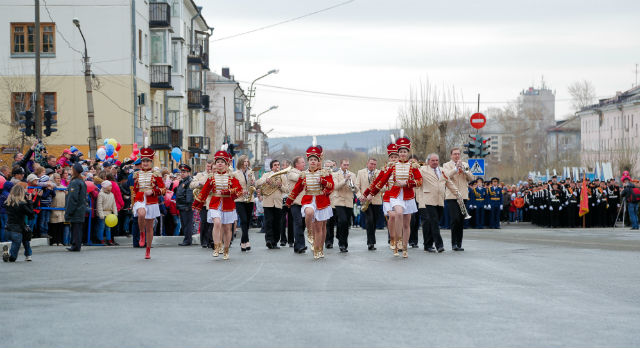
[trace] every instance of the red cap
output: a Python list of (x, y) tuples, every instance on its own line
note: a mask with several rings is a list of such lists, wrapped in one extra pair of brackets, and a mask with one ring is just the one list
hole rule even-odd
[(398, 152), (401, 149), (406, 149), (410, 151), (411, 147), (411, 142), (407, 137), (404, 137), (397, 139), (396, 143)]
[(141, 159), (148, 159), (153, 160), (155, 153), (155, 152), (153, 149), (149, 148), (142, 148), (141, 150), (140, 148), (140, 153)]
[(396, 144), (392, 143), (389, 143), (387, 147), (388, 156), (391, 156), (392, 154), (396, 154), (398, 153), (398, 149)]
[(219, 159), (220, 159), (224, 160), (228, 165), (229, 161), (230, 163), (231, 157), (226, 151), (219, 150), (221, 151), (217, 151), (214, 156), (214, 161), (216, 161)]
[(306, 155), (307, 159), (314, 156), (320, 160), (321, 159), (322, 159), (323, 154), (323, 150), (321, 146), (310, 146), (306, 151)]
[(72, 154), (72, 153), (70, 149), (64, 149), (63, 154)]

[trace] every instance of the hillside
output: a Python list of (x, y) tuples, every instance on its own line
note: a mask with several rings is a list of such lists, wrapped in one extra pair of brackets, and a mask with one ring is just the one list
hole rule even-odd
[[(324, 150), (337, 150), (347, 148), (358, 151), (367, 151), (375, 147), (384, 146), (390, 142), (390, 138), (389, 134), (393, 132), (397, 138), (398, 130), (367, 130), (369, 131), (354, 132), (339, 134), (318, 135), (317, 140), (318, 144), (323, 146)], [(268, 138), (269, 149), (273, 151), (283, 146), (293, 149), (305, 149), (312, 144), (312, 136), (300, 136), (296, 137)]]

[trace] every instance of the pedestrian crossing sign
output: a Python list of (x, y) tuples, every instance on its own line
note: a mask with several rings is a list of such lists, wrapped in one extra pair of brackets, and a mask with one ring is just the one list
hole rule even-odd
[(485, 163), (484, 159), (469, 159), (468, 162), (470, 170), (471, 173), (476, 176), (484, 176), (485, 174)]

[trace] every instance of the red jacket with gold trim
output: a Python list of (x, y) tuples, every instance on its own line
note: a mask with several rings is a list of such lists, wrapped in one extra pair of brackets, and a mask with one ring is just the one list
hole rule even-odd
[(223, 212), (231, 212), (236, 208), (235, 199), (239, 197), (243, 194), (243, 190), (239, 181), (228, 170), (224, 172), (215, 172), (209, 175), (198, 196), (194, 198), (193, 209), (200, 210), (204, 205), (208, 196), (212, 196), (209, 205), (209, 209), (218, 210), (221, 204)]
[(316, 206), (319, 210), (329, 207), (331, 203), (329, 196), (334, 189), (334, 183), (333, 178), (329, 170), (323, 169), (310, 172), (309, 170), (302, 172), (294, 187), (286, 200), (286, 205), (290, 206), (304, 189), (305, 193), (300, 203), (304, 206), (304, 205), (312, 203), (314, 196), (316, 199)]
[(146, 190), (152, 190), (152, 195), (146, 197), (146, 204), (158, 204), (158, 196), (163, 196), (166, 192), (166, 190), (160, 172), (149, 169), (150, 170), (140, 170), (135, 172), (133, 177), (134, 179), (134, 183), (132, 196), (134, 197), (134, 202), (144, 202)]
[(397, 180), (399, 180), (397, 170), (399, 166), (406, 164), (409, 162), (397, 162), (389, 165), (385, 168), (371, 185), (370, 188), (365, 191), (365, 195), (375, 195), (386, 185), (392, 186), (385, 193), (383, 197), (384, 202), (388, 202), (390, 198), (397, 198), (402, 190), (404, 200), (409, 200), (415, 198), (415, 193), (413, 188), (422, 185), (422, 177), (419, 170), (419, 165), (415, 163), (409, 165), (408, 172), (404, 175), (407, 175), (407, 184), (405, 187), (401, 187), (396, 184)]

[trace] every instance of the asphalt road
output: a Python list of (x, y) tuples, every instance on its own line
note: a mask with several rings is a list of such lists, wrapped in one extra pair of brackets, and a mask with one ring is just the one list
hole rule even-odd
[(640, 234), (626, 229), (608, 230), (534, 229), (527, 225), (497, 230), (466, 231), (463, 252), (450, 252), (448, 232), (443, 231), (447, 253), (430, 255), (419, 249), (411, 249), (408, 259), (393, 257), (386, 244), (386, 231), (378, 231), (378, 251), (366, 251), (364, 230), (352, 228), (349, 253), (341, 254), (335, 249), (327, 251), (324, 260), (314, 261), (310, 253), (296, 256), (291, 248), (266, 250), (262, 235), (252, 231), (253, 250), (242, 254), (236, 245), (229, 261), (211, 258), (210, 250), (197, 247), (154, 247), (151, 260), (143, 260), (143, 250), (126, 247), (85, 247), (81, 253), (69, 253), (54, 247), (36, 248), (32, 263), (24, 263), (22, 254), (16, 264), (3, 264), (0, 268), (0, 311), (4, 319), (0, 325), (0, 347), (362, 347), (417, 346), (493, 347), (498, 346), (535, 347), (619, 347), (640, 346)]

